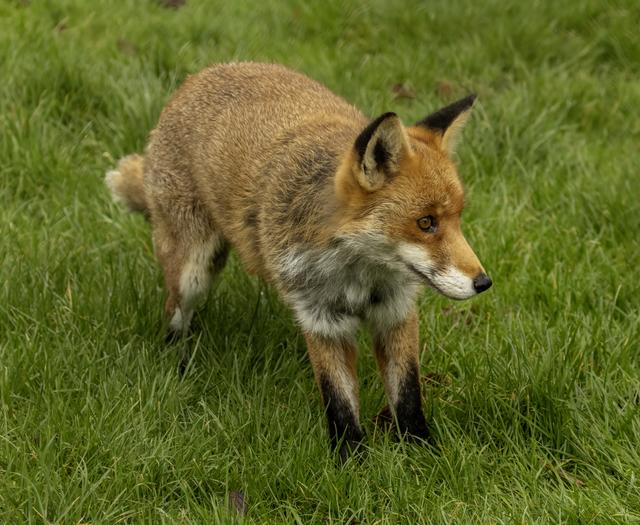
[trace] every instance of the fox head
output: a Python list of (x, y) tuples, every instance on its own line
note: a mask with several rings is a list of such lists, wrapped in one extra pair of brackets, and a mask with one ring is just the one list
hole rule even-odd
[(461, 215), (464, 205), (464, 193), (452, 156), (458, 137), (476, 98), (472, 94), (432, 114), (410, 127), (405, 127), (395, 113), (386, 113), (373, 120), (358, 136), (336, 176), (336, 193), (347, 211), (341, 230), (345, 234), (359, 234), (363, 232), (384, 237), (392, 249), (394, 261), (414, 277), (423, 281), (444, 295), (454, 299), (467, 299), (489, 288), (492, 283), (461, 231)]

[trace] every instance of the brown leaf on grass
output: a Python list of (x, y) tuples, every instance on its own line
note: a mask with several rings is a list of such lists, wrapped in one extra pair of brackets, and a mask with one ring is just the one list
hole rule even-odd
[(245, 496), (242, 492), (238, 491), (231, 491), (229, 494), (229, 503), (232, 508), (242, 515), (246, 515), (248, 511), (248, 505), (247, 500)]
[(178, 9), (186, 4), (186, 0), (158, 0), (158, 3), (163, 7), (171, 9)]
[(441, 81), (437, 83), (436, 89), (437, 93), (441, 98), (446, 99), (451, 99), (455, 91), (455, 87), (452, 83), (445, 81)]
[(462, 323), (468, 326), (472, 324), (474, 316), (477, 316), (477, 312), (471, 307), (465, 309), (461, 309), (456, 307), (450, 306), (442, 308), (441, 312), (442, 316), (447, 318), (451, 318), (454, 325)]
[(393, 85), (391, 89), (395, 99), (399, 99), (403, 98), (408, 99), (412, 99), (416, 98), (416, 92), (410, 87), (402, 83), (398, 83)]
[(428, 373), (422, 375), (421, 380), (425, 385), (434, 386), (451, 386), (452, 382), (451, 376), (446, 374), (434, 373)]
[(138, 54), (138, 49), (136, 45), (130, 41), (124, 38), (118, 39), (116, 44), (119, 51), (125, 55), (129, 56), (133, 56)]
[(449, 317), (455, 313), (457, 311), (451, 306), (447, 306), (443, 308), (442, 307), (441, 314), (445, 317)]

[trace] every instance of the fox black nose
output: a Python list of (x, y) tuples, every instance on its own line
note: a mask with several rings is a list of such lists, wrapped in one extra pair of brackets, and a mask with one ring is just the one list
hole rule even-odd
[(476, 292), (480, 293), (488, 289), (492, 286), (492, 281), (489, 276), (484, 273), (479, 273), (481, 274), (477, 275), (473, 281), (473, 285)]

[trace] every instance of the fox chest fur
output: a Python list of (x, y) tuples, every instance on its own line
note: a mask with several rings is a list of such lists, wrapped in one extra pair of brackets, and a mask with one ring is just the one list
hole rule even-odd
[(299, 322), (304, 329), (328, 337), (348, 337), (354, 333), (361, 321), (372, 323), (378, 330), (393, 325), (406, 317), (414, 303), (420, 284), (403, 269), (382, 255), (389, 249), (383, 239), (337, 238), (326, 248), (296, 246), (284, 251), (279, 262), (278, 279), (283, 289), (285, 297), (292, 307)]

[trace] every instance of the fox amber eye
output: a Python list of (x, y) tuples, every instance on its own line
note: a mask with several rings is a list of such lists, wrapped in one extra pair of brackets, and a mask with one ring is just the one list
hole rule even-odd
[(429, 233), (433, 233), (436, 231), (437, 225), (436, 219), (430, 215), (421, 218), (417, 221), (419, 228), (424, 231)]

